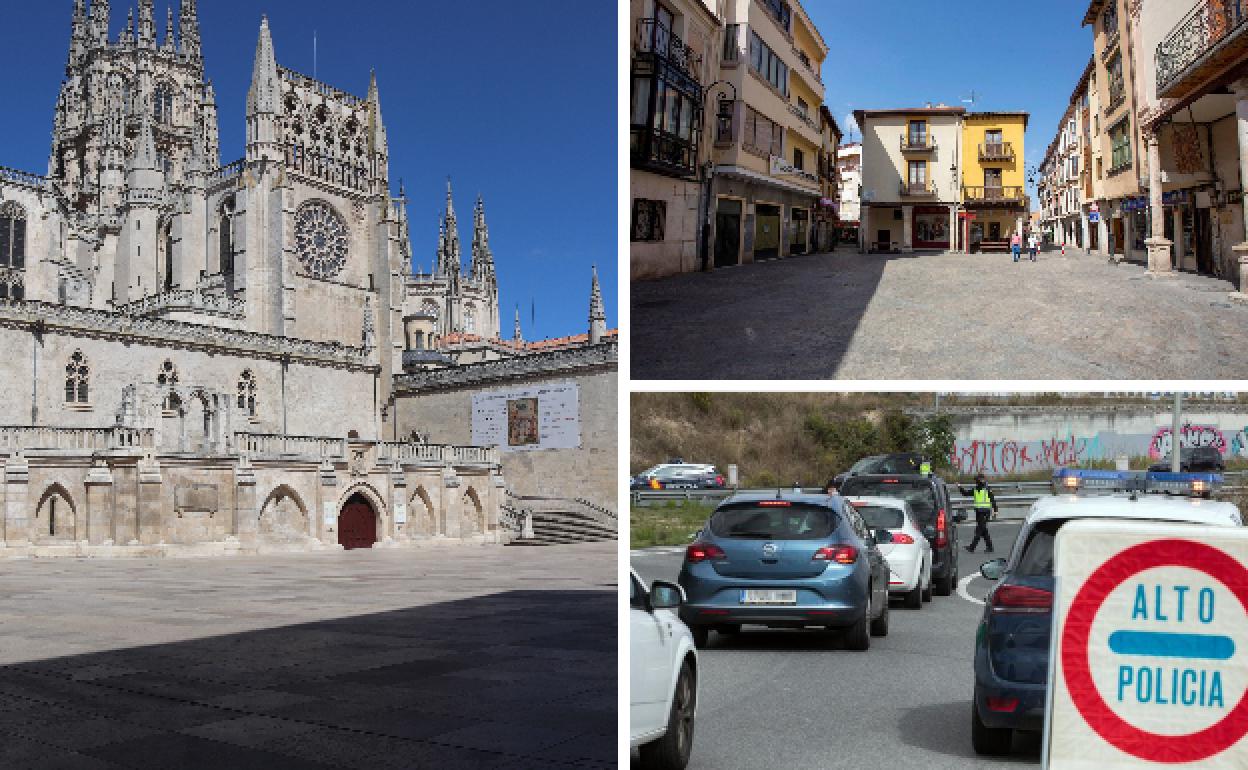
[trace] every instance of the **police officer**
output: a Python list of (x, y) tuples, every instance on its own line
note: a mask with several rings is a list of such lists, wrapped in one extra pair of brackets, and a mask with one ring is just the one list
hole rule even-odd
[(959, 490), (963, 496), (972, 496), (976, 519), (976, 525), (973, 538), (966, 550), (973, 553), (981, 537), (985, 540), (985, 553), (993, 553), (992, 540), (986, 525), (990, 517), (997, 513), (997, 505), (992, 491), (987, 487), (983, 473), (976, 475), (975, 486), (971, 491), (959, 485)]

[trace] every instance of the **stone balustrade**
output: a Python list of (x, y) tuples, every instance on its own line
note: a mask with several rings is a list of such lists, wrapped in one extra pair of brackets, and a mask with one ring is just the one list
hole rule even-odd
[(152, 315), (172, 311), (191, 311), (210, 315), (240, 319), (245, 318), (246, 306), (243, 300), (191, 289), (174, 289), (145, 297), (136, 301), (117, 306), (118, 311), (129, 315), (140, 316)]
[(117, 427), (109, 428), (70, 428), (31, 426), (0, 426), (0, 453), (8, 454), (15, 451), (40, 450), (60, 450), (101, 451), (117, 449), (144, 449), (154, 447), (154, 437), (152, 429), (138, 429)]
[(235, 432), (235, 445), (239, 451), (254, 457), (295, 457), (307, 459), (340, 459), (346, 456), (346, 441), (340, 438), (301, 436), (289, 436), (281, 434), (263, 434), (244, 432)]

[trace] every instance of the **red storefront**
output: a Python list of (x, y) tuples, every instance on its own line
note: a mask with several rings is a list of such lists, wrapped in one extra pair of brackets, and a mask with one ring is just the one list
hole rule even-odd
[(950, 245), (949, 219), (950, 215), (948, 207), (942, 206), (915, 206), (912, 215), (912, 223), (913, 247), (917, 249), (949, 249)]

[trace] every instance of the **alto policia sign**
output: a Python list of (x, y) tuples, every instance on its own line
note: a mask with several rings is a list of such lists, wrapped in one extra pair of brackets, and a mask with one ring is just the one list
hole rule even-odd
[(1058, 531), (1055, 556), (1056, 594), (1044, 744), (1048, 768), (1188, 767), (1248, 768), (1248, 563), (1248, 529), (1173, 524), (1084, 520), (1069, 523)]

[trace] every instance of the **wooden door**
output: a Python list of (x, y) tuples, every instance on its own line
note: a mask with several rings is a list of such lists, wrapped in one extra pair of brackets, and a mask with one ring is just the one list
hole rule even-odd
[(739, 264), (741, 219), (742, 205), (741, 201), (733, 199), (720, 199), (716, 210), (715, 237), (715, 267), (732, 266)]
[(376, 517), (371, 505), (359, 494), (352, 496), (343, 507), (338, 520), (338, 541), (345, 549), (364, 548), (371, 548), (376, 539)]

